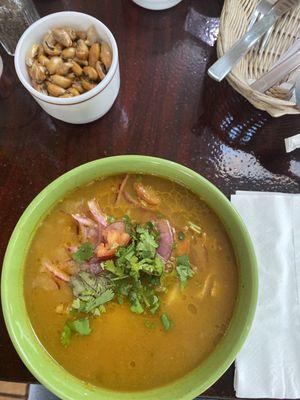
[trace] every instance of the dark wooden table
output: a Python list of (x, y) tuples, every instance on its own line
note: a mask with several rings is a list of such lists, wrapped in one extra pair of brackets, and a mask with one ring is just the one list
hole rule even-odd
[[(290, 115), (275, 120), (267, 114), (256, 109), (232, 90), (227, 83), (218, 84), (207, 77), (206, 70), (216, 57), (214, 44), (217, 34), (220, 14), (223, 1), (219, 0), (185, 0), (173, 9), (160, 12), (154, 12), (142, 9), (129, 0), (35, 0), (40, 16), (63, 10), (74, 10), (88, 13), (100, 19), (111, 29), (119, 45), (121, 77), (121, 90), (114, 106), (108, 114), (94, 123), (79, 126), (63, 123), (47, 115), (21, 85), (14, 71), (13, 60), (0, 49), (4, 64), (4, 72), (0, 81), (0, 257), (3, 257), (10, 235), (19, 217), (29, 203), (49, 182), (70, 169), (88, 161), (112, 155), (125, 154), (142, 154), (158, 156), (179, 162), (202, 174), (216, 185), (228, 196), (237, 189), (300, 192), (300, 149), (286, 155), (284, 145), (284, 138), (300, 132), (300, 117)], [(6, 380), (30, 382), (35, 380), (20, 360), (10, 341), (1, 315), (0, 342), (0, 380)], [(206, 396), (223, 397), (234, 397), (233, 382), (233, 366), (221, 379), (206, 392)]]

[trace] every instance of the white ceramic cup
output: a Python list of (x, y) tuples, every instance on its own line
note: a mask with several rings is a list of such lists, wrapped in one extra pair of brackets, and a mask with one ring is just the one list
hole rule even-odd
[(135, 3), (144, 8), (152, 10), (162, 10), (170, 8), (176, 5), (182, 1), (183, 0), (133, 0)]
[[(67, 11), (48, 15), (40, 19), (34, 23), (24, 32), (19, 41), (15, 53), (15, 69), (20, 80), (25, 87), (44, 110), (53, 117), (69, 123), (80, 124), (91, 122), (103, 116), (112, 106), (118, 94), (120, 86), (120, 76), (119, 69), (118, 50), (116, 42), (111, 32), (102, 22), (91, 16), (83, 13)], [(42, 94), (32, 87), (25, 62), (26, 55), (31, 46), (36, 43), (41, 43), (44, 35), (50, 30), (55, 27), (69, 26), (77, 30), (87, 30), (92, 24), (97, 31), (100, 39), (108, 43), (112, 51), (112, 64), (106, 76), (96, 87), (89, 91), (78, 96), (70, 98), (58, 98)]]

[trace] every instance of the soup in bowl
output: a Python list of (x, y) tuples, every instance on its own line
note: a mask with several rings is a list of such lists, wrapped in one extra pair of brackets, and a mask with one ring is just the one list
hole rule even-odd
[(249, 330), (255, 309), (257, 293), (257, 279), (255, 257), (249, 236), (238, 215), (225, 197), (213, 185), (191, 170), (169, 161), (144, 156), (120, 156), (95, 161), (74, 169), (56, 180), (40, 193), (23, 214), (12, 236), (5, 257), (2, 280), (2, 300), (6, 324), (14, 345), (25, 364), (38, 379), (62, 399), (139, 399), (159, 398), (164, 399), (191, 399), (205, 390), (220, 377), (233, 361)]

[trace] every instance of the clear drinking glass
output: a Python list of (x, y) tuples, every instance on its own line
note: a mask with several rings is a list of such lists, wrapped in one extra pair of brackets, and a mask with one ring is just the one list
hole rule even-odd
[(0, 0), (0, 41), (4, 48), (10, 55), (14, 55), (15, 49), (18, 41), (20, 37), (27, 28), (29, 26), (38, 19), (40, 18), (38, 13), (32, 0)]

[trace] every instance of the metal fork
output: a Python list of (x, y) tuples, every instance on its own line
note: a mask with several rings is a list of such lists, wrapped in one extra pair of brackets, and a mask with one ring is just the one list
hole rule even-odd
[(295, 84), (295, 100), (298, 107), (300, 110), (300, 74), (299, 74), (296, 79)]
[[(261, 0), (256, 7), (252, 13), (249, 25), (247, 29), (247, 32), (252, 28), (255, 23), (268, 13), (276, 2), (277, 1), (267, 0)], [(273, 27), (271, 27), (266, 33), (261, 40), (259, 46), (259, 52), (263, 51), (269, 39), (272, 32)]]

